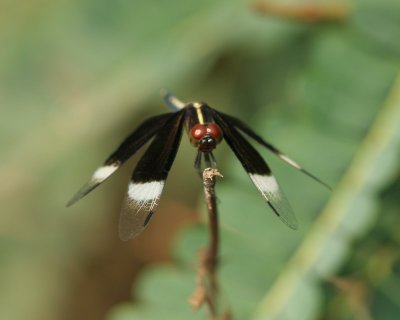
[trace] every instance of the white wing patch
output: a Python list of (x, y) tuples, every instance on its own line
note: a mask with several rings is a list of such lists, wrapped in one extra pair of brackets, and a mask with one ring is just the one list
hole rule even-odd
[(153, 215), (153, 210), (158, 203), (165, 183), (165, 181), (152, 181), (154, 182), (136, 183), (131, 182), (129, 185), (127, 194), (121, 212), (119, 224), (119, 235), (121, 240), (126, 241), (137, 236), (138, 234), (142, 232), (149, 223)]
[(292, 166), (299, 170), (303, 170), (299, 164), (298, 164), (294, 161), (285, 155), (279, 152), (279, 153), (276, 154), (283, 160)]
[(279, 186), (274, 176), (263, 175), (255, 174), (250, 174), (250, 178), (251, 178), (253, 182), (260, 191), (264, 193), (278, 193), (279, 191)]
[(104, 166), (97, 169), (94, 173), (92, 177), (92, 180), (95, 182), (101, 182), (103, 181), (116, 171), (119, 167), (120, 166), (109, 165), (108, 166)]
[(92, 176), (88, 182), (75, 194), (67, 204), (67, 207), (70, 206), (94, 189), (99, 185), (111, 175), (120, 167), (119, 164), (114, 164), (116, 165), (111, 165), (103, 166), (97, 169)]
[(129, 200), (135, 202), (135, 206), (137, 211), (141, 210), (150, 211), (156, 206), (159, 199), (161, 195), (164, 185), (165, 181), (152, 181), (154, 182), (140, 183), (130, 183), (128, 189), (128, 196)]

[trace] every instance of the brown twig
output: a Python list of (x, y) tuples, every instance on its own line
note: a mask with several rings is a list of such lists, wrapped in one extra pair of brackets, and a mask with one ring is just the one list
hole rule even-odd
[(221, 173), (219, 173), (217, 169), (207, 168), (203, 172), (203, 183), (209, 219), (210, 235), (210, 242), (208, 247), (199, 251), (199, 266), (196, 280), (197, 284), (197, 287), (195, 291), (189, 299), (189, 302), (195, 310), (199, 309), (205, 302), (210, 310), (211, 319), (226, 319), (230, 319), (230, 314), (226, 311), (218, 318), (218, 287), (217, 276), (218, 256), (219, 234), (218, 218), (215, 191), (215, 177), (217, 176), (222, 177)]
[[(218, 217), (216, 201), (215, 188), (215, 176), (223, 177), (221, 173), (219, 173), (217, 169), (206, 168), (203, 173), (203, 178), (204, 190), (209, 218), (210, 234), (210, 243), (208, 253), (206, 260), (209, 270), (215, 272), (217, 265), (218, 261), (218, 248), (219, 236)], [(212, 281), (212, 287), (216, 288), (216, 283)]]

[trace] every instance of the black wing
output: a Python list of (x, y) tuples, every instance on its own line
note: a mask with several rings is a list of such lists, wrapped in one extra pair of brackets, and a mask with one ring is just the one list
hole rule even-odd
[(243, 122), (236, 118), (226, 114), (220, 113), (222, 117), (232, 125), (234, 126), (262, 145), (268, 149), (284, 161), (295, 168), (299, 170), (308, 176), (321, 184), (330, 190), (333, 189), (327, 184), (303, 168), (297, 163), (284, 154), (275, 147), (266, 141), (252, 130), (252, 129)]
[(116, 151), (111, 154), (101, 167), (96, 170), (90, 179), (71, 199), (66, 206), (70, 206), (86, 195), (98, 186), (109, 177), (118, 169), (136, 152), (160, 130), (170, 118), (175, 115), (172, 113), (167, 113), (152, 117), (146, 120), (127, 137), (117, 149)]
[(120, 216), (119, 227), (119, 236), (121, 240), (126, 241), (138, 235), (148, 224), (153, 214), (154, 209), (158, 203), (160, 197), (168, 174), (176, 155), (180, 142), (182, 133), (183, 121), (185, 110), (182, 110), (175, 113), (159, 131), (134, 170), (122, 208)]
[(226, 141), (239, 160), (253, 182), (264, 198), (277, 216), (287, 225), (293, 229), (298, 229), (298, 223), (289, 203), (280, 188), (278, 183), (267, 164), (260, 155), (238, 131), (233, 125), (228, 118), (213, 109), (210, 109), (217, 124), (221, 127)]

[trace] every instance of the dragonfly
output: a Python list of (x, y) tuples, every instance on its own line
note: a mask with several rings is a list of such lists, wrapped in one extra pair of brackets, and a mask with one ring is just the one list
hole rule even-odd
[(289, 227), (293, 229), (298, 229), (298, 222), (289, 203), (270, 168), (258, 152), (248, 141), (245, 136), (249, 137), (270, 151), (288, 164), (330, 189), (328, 185), (302, 167), (260, 136), (249, 126), (239, 119), (216, 110), (203, 102), (194, 102), (184, 103), (167, 91), (163, 96), (164, 102), (173, 111), (150, 117), (138, 126), (119, 146), (93, 174), (87, 183), (72, 197), (66, 206), (70, 206), (92, 191), (107, 179), (114, 173), (143, 146), (151, 140), (150, 144), (133, 171), (121, 209), (118, 232), (121, 240), (126, 241), (139, 235), (148, 225), (154, 214), (155, 209), (159, 202), (165, 183), (179, 147), (183, 130), (187, 132), (190, 142), (198, 150), (193, 165), (200, 175), (203, 161), (206, 167), (216, 168), (216, 162), (213, 152), (219, 143), (225, 140), (272, 211)]

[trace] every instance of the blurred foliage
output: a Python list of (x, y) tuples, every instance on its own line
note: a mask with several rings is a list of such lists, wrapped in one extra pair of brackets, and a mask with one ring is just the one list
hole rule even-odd
[[(342, 21), (307, 23), (259, 13), (246, 1), (81, 1), (7, 1), (0, 3), (0, 174), (0, 200), (2, 208), (0, 223), (0, 319), (205, 319), (205, 310), (193, 313), (186, 301), (195, 288), (196, 251), (208, 241), (205, 224), (183, 229), (170, 246), (179, 224), (194, 222), (193, 208), (199, 203), (198, 212), (204, 212), (201, 184), (192, 168), (195, 153), (184, 138), (157, 215), (144, 235), (128, 243), (117, 241), (116, 225), (118, 210), (133, 162), (89, 197), (69, 210), (64, 209), (64, 204), (75, 190), (130, 130), (148, 115), (164, 112), (158, 92), (167, 87), (184, 100), (202, 100), (249, 123), (263, 136), (335, 188), (332, 194), (266, 152), (260, 150), (271, 165), (295, 211), (301, 226), (298, 233), (288, 229), (273, 216), (228, 148), (223, 143), (216, 154), (223, 178), (217, 185), (222, 233), (220, 279), (225, 303), (232, 309), (235, 319), (397, 319), (400, 310), (399, 237), (396, 231), (399, 222), (400, 86), (400, 2), (396, 0), (363, 0), (347, 3), (351, 15)], [(138, 282), (134, 281), (137, 271), (155, 259), (166, 263), (145, 269)], [(287, 0), (284, 4), (301, 6), (306, 0)], [(329, 5), (338, 1), (326, 0), (314, 3)], [(167, 254), (172, 247), (173, 259)]]
[(398, 225), (400, 224), (399, 209), (400, 176), (399, 172), (396, 180), (386, 188), (379, 197), (381, 204), (378, 210), (379, 219), (374, 220), (372, 231), (368, 236), (358, 239), (354, 245), (345, 264), (341, 268), (336, 277), (326, 284), (326, 309), (324, 319), (396, 319), (399, 310), (400, 282), (399, 276), (400, 260)]

